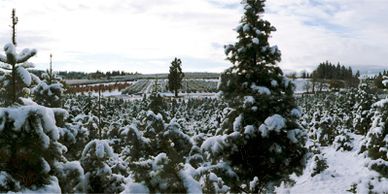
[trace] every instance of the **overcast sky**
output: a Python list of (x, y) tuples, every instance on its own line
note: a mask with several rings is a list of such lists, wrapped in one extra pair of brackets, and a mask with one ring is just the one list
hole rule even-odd
[[(44, 69), (48, 67), (50, 53), (53, 54), (54, 70), (96, 71), (119, 70), (147, 73), (168, 72), (168, 66), (175, 56), (181, 58), (184, 71), (197, 71), (220, 72), (231, 65), (225, 58), (223, 45), (235, 42), (237, 33), (232, 30), (238, 25), (242, 12), (240, 0), (61, 0), (0, 0), (0, 44), (3, 45), (11, 40), (10, 16), (12, 8), (16, 8), (16, 13), (20, 20), (17, 26), (17, 36), (18, 50), (25, 48), (36, 48), (39, 54), (30, 61), (35, 63), (38, 69)], [(319, 63), (327, 60), (353, 66), (353, 69), (372, 70), (388, 68), (388, 0), (267, 0), (265, 17), (279, 30), (272, 35), (271, 43), (278, 46), (282, 53), (282, 61), (279, 65), (286, 71), (312, 70)]]

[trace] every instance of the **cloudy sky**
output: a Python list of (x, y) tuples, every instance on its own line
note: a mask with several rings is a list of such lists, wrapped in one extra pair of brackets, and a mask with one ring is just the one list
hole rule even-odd
[[(18, 49), (29, 48), (36, 48), (39, 54), (30, 61), (35, 63), (38, 69), (48, 68), (49, 54), (53, 54), (54, 69), (59, 70), (92, 71), (122, 70), (146, 73), (167, 72), (169, 64), (175, 56), (182, 59), (184, 71), (198, 71), (219, 72), (231, 65), (225, 58), (222, 45), (233, 43), (237, 34), (232, 30), (238, 25), (242, 11), (239, 0), (46, 0), (0, 0), (0, 45), (11, 41), (10, 15), (12, 8), (16, 8), (16, 12), (19, 19), (17, 30)], [(312, 70), (320, 62), (327, 60), (353, 66), (354, 69), (374, 71), (388, 67), (388, 11), (388, 0), (267, 0), (265, 17), (279, 30), (272, 35), (271, 43), (278, 45), (282, 53), (282, 61), (279, 65), (286, 71)]]

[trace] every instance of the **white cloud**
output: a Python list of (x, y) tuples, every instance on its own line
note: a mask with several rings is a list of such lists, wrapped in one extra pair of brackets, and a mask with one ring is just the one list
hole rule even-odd
[[(241, 15), (240, 0), (110, 0), (69, 0), (65, 1), (55, 0), (2, 0), (0, 10), (0, 21), (10, 21), (11, 8), (15, 8), (20, 19), (17, 36), (20, 49), (28, 47), (38, 48), (38, 56), (32, 60), (41, 70), (47, 67), (50, 51), (54, 54), (55, 68), (61, 70), (93, 71), (98, 70), (121, 70), (147, 72), (167, 72), (170, 61), (175, 57), (180, 57), (184, 61), (183, 68), (192, 71), (220, 71), (230, 66), (224, 55), (222, 45), (235, 41), (236, 34), (232, 29), (237, 26)], [(323, 60), (338, 61), (348, 65), (387, 65), (388, 47), (388, 28), (385, 24), (388, 14), (384, 11), (388, 6), (388, 1), (374, 0), (361, 0), (357, 1), (339, 0), (268, 0), (266, 18), (279, 30), (273, 34), (272, 43), (278, 45), (282, 52), (281, 68), (291, 70), (312, 69)], [(10, 41), (10, 28), (3, 22), (0, 26), (0, 45)]]
[[(5, 1), (0, 9), (0, 21), (9, 21), (11, 9), (15, 7), (20, 20), (17, 26), (18, 31), (17, 38), (19, 47), (33, 47), (38, 49), (38, 56), (32, 60), (38, 64), (38, 69), (47, 66), (49, 53), (52, 52), (58, 69), (84, 70), (88, 71), (117, 69), (150, 72), (160, 71), (167, 72), (169, 64), (174, 57), (197, 59), (206, 59), (210, 63), (224, 63), (224, 67), (216, 70), (219, 71), (228, 66), (228, 62), (224, 60), (223, 49), (214, 47), (214, 43), (222, 45), (229, 41), (233, 41), (235, 35), (231, 27), (238, 24), (240, 11), (219, 7), (204, 0), (196, 1), (182, 0), (153, 0), (145, 2), (140, 0), (127, 1), (123, 0), (104, 1), (100, 0), (90, 0), (46, 1), (42, 0), (34, 1), (20, 0), (22, 1)], [(4, 44), (10, 40), (9, 26), (0, 26), (0, 43)]]
[(319, 63), (328, 60), (336, 63), (338, 61), (346, 65), (350, 65), (365, 70), (379, 66), (386, 69), (384, 65), (388, 63), (388, 41), (387, 37), (388, 27), (384, 23), (388, 17), (388, 13), (385, 11), (388, 6), (388, 1), (372, 0), (368, 1), (364, 0), (357, 1), (337, 0), (324, 0), (320, 1), (304, 0), (293, 1), (281, 0), (274, 0), (269, 2), (268, 8), (270, 13), (266, 16), (278, 30), (271, 41), (279, 45), (282, 51), (282, 59), (281, 66), (285, 69), (291, 70), (312, 69)]

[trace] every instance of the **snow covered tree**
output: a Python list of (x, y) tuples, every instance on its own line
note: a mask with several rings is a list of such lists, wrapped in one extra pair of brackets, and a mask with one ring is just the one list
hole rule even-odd
[(17, 54), (15, 46), (11, 43), (9, 43), (4, 46), (5, 56), (0, 53), (0, 62), (3, 62), (0, 67), (5, 73), (0, 79), (1, 91), (1, 96), (4, 105), (9, 106), (15, 104), (21, 104), (21, 97), (27, 97), (30, 93), (30, 88), (33, 81), (37, 81), (40, 79), (26, 70), (35, 66), (31, 63), (26, 61), (37, 53), (35, 49), (24, 49), (21, 53)]
[(171, 62), (170, 70), (169, 68), (168, 82), (168, 86), (169, 90), (174, 92), (175, 93), (175, 97), (178, 97), (178, 91), (182, 86), (182, 80), (184, 76), (184, 73), (182, 72), (182, 68), (181, 66), (182, 62), (180, 59), (176, 58)]
[(161, 115), (148, 111), (143, 117), (141, 122), (132, 123), (130, 126), (123, 128), (121, 133), (126, 144), (129, 145), (127, 154), (125, 154), (129, 163), (129, 168), (132, 172), (132, 182), (127, 187), (128, 190), (132, 190), (132, 187), (141, 185), (151, 192), (174, 193), (182, 193), (190, 191), (189, 187), (188, 180), (193, 181), (192, 177), (188, 177), (184, 170), (185, 157), (188, 156), (193, 145), (191, 138), (182, 132), (181, 127), (173, 118), (169, 124), (165, 124)]
[(160, 113), (161, 115), (162, 113), (163, 118), (166, 118), (166, 114), (164, 110), (167, 108), (163, 98), (159, 93), (158, 90), (158, 81), (156, 78), (154, 85), (154, 87), (150, 96), (149, 97), (149, 102), (148, 109), (152, 111), (156, 114)]
[(372, 118), (372, 125), (367, 134), (364, 140), (361, 148), (361, 152), (366, 152), (367, 154), (372, 160), (369, 165), (371, 169), (378, 171), (383, 177), (388, 178), (388, 121), (387, 123), (388, 115), (388, 99), (384, 99), (377, 102), (373, 105), (374, 114)]
[[(257, 177), (259, 182), (253, 191), (258, 192), (272, 182), (276, 183), (294, 172), (301, 172), (303, 168), (302, 161), (305, 153), (304, 142), (305, 134), (302, 127), (296, 122), (301, 113), (296, 105), (293, 95), (293, 84), (284, 76), (282, 71), (276, 64), (280, 59), (281, 53), (276, 46), (270, 46), (268, 42), (271, 32), (277, 30), (269, 22), (261, 18), (264, 8), (264, 0), (245, 0), (241, 2), (244, 7), (244, 14), (240, 24), (236, 29), (238, 35), (236, 44), (225, 46), (225, 52), (229, 61), (233, 63), (232, 67), (226, 70), (221, 76), (221, 82), (219, 88), (230, 107), (234, 109), (226, 118), (223, 124), (224, 142), (224, 151), (220, 152), (224, 160), (230, 161), (233, 167), (243, 184), (249, 185), (250, 181)], [(242, 192), (240, 185), (235, 183), (231, 192)]]
[(55, 110), (36, 105), (30, 105), (14, 108), (0, 108), (0, 174), (3, 173), (7, 174), (5, 184), (0, 184), (0, 192), (15, 191), (20, 191), (24, 189), (38, 189), (52, 182), (53, 178), (58, 182), (57, 178), (54, 176), (56, 163), (64, 161), (63, 154), (66, 150), (64, 146), (58, 142), (59, 136), (59, 132), (55, 122)]
[(82, 167), (79, 161), (73, 161), (69, 162), (67, 161), (65, 162), (56, 162), (54, 172), (55, 170), (55, 175), (58, 179), (60, 188), (62, 193), (86, 193), (85, 182), (84, 170)]
[(109, 144), (107, 140), (93, 140), (87, 144), (82, 152), (82, 156), (80, 161), (85, 173), (86, 188), (87, 192), (92, 193), (118, 193), (124, 190), (124, 178), (122, 175), (114, 173), (110, 165), (109, 164), (109, 160), (114, 159), (112, 160), (118, 159), (116, 154), (114, 154), (113, 150)]
[(53, 72), (52, 67), (52, 56), (50, 53), (50, 67), (42, 76), (43, 79), (32, 89), (32, 92), (34, 96), (34, 101), (41, 105), (48, 107), (61, 107), (62, 105), (62, 97), (64, 89), (60, 78)]
[(377, 101), (377, 96), (370, 88), (366, 82), (361, 82), (358, 88), (356, 96), (356, 103), (354, 106), (354, 114), (353, 125), (355, 132), (355, 133), (359, 134), (366, 135), (366, 134), (370, 128), (371, 120), (373, 113), (371, 109), (372, 104)]
[(327, 162), (326, 159), (323, 154), (320, 153), (318, 154), (313, 155), (313, 160), (311, 164), (311, 171), (312, 169), (311, 177), (315, 176), (315, 175), (319, 174), (328, 168)]
[(337, 128), (338, 134), (335, 138), (333, 144), (337, 151), (339, 150), (344, 151), (350, 151), (353, 149), (353, 145), (352, 143), (354, 139), (351, 134), (349, 129), (345, 128), (347, 127), (342, 126)]
[(318, 174), (319, 174), (328, 168), (327, 161), (326, 157), (322, 154), (320, 145), (319, 144), (316, 140), (308, 140), (308, 142), (306, 144), (309, 150), (309, 154), (311, 154), (311, 156), (312, 162), (311, 162), (309, 167), (311, 171), (311, 172), (310, 176), (313, 177)]
[(4, 71), (4, 75), (0, 77), (1, 95), (0, 97), (5, 106), (22, 103), (20, 97), (25, 97), (29, 95), (32, 81), (40, 80), (34, 75), (30, 73), (26, 70), (35, 66), (31, 63), (26, 61), (37, 54), (35, 49), (25, 49), (21, 52), (17, 53), (15, 48), (16, 42), (16, 26), (18, 19), (15, 14), (15, 8), (12, 11), (12, 42), (14, 43), (9, 43), (4, 46), (5, 55), (0, 54), (0, 60), (3, 64), (0, 65), (0, 68)]

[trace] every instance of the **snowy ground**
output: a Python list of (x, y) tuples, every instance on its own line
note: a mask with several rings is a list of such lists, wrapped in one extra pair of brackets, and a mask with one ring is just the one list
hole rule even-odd
[(305, 92), (305, 88), (304, 88), (307, 82), (310, 82), (310, 79), (305, 79), (299, 78), (291, 81), (295, 84), (295, 88), (294, 92), (297, 94), (303, 93)]
[[(217, 97), (217, 93), (179, 93), (179, 97), (182, 98), (213, 98)], [(114, 97), (126, 100), (135, 100), (142, 99), (143, 97), (143, 95), (124, 95), (121, 94), (117, 95), (110, 95), (110, 97)], [(162, 95), (160, 96), (168, 97), (172, 97), (175, 95), (172, 93), (168, 92), (159, 93)], [(147, 96), (151, 94), (146, 94)]]
[[(291, 187), (283, 185), (275, 191), (278, 193), (291, 194), (335, 194), (352, 193), (349, 191), (353, 184), (357, 184), (357, 193), (368, 193), (367, 189), (368, 187), (368, 180), (379, 175), (378, 173), (367, 168), (368, 159), (357, 153), (358, 152), (361, 136), (354, 135), (354, 149), (351, 151), (336, 151), (333, 146), (327, 147), (323, 147), (321, 151), (327, 159), (327, 164), (329, 167), (321, 173), (312, 177), (311, 176), (313, 163), (311, 159), (308, 162), (306, 168), (303, 173), (303, 175), (298, 177), (292, 174), (292, 178), (296, 184)], [(382, 183), (378, 183), (373, 190), (379, 193), (388, 193), (388, 181), (386, 178)]]
[[(136, 95), (122, 95), (121, 91), (115, 90), (110, 91), (106, 91), (102, 93), (102, 96), (107, 97), (114, 97), (126, 99), (137, 99), (142, 98), (143, 94), (147, 94), (147, 95), (151, 94), (155, 80), (148, 80), (145, 87), (141, 89), (141, 91)], [(304, 85), (311, 80), (307, 79), (303, 79), (299, 78), (292, 81), (295, 85), (295, 91), (294, 91), (296, 95), (301, 94), (305, 92)], [(179, 93), (179, 96), (187, 98), (202, 97), (215, 97), (216, 93), (203, 92), (200, 92), (196, 93)], [(132, 84), (136, 83), (136, 81), (128, 82), (130, 81), (126, 82), (121, 82), (101, 83), (104, 85), (109, 85), (117, 83), (128, 83)], [(200, 80), (213, 82), (217, 82), (220, 80), (212, 79), (189, 79), (192, 80)], [(173, 93), (167, 92), (163, 92), (162, 90), (162, 96), (166, 96), (168, 97), (173, 96)], [(163, 80), (158, 80), (158, 84), (162, 86), (164, 86), (165, 82), (167, 82), (167, 78)], [(100, 84), (86, 84), (89, 86), (102, 85)], [(97, 92), (90, 93), (94, 96), (98, 96)]]
[[(107, 91), (101, 92), (101, 94), (102, 96), (107, 97), (119, 96), (121, 95), (121, 91), (120, 91), (116, 89), (111, 91)], [(98, 96), (98, 92), (90, 92), (91, 95), (94, 96)], [(90, 94), (88, 93), (84, 93), (87, 95)], [(78, 93), (76, 94), (81, 94), (79, 93)]]

